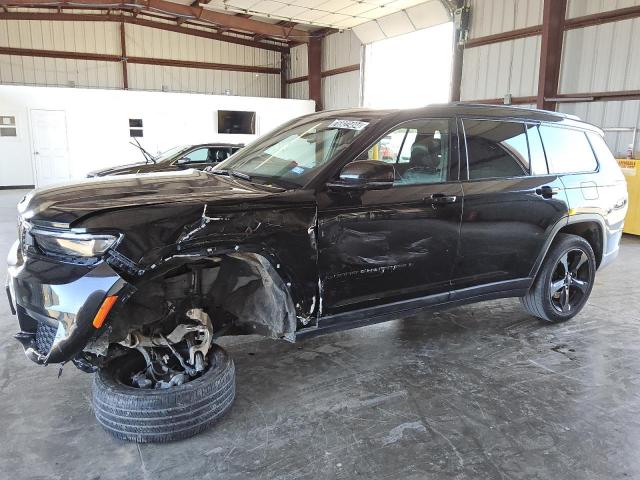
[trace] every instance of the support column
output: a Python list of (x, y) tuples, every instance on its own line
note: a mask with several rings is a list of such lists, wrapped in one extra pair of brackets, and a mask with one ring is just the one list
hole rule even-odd
[(280, 74), (281, 86), (281, 98), (287, 98), (287, 74), (289, 62), (290, 55), (287, 53), (281, 53), (281, 70)]
[(455, 30), (454, 36), (453, 57), (451, 79), (450, 101), (455, 102), (460, 101), (463, 66), (463, 58), (466, 39), (467, 41), (470, 8), (466, 4), (466, 0), (457, 0), (455, 4), (456, 8), (452, 13)]
[(121, 62), (122, 66), (123, 84), (123, 89), (128, 91), (128, 82), (127, 59), (126, 47), (125, 34), (125, 24), (120, 22), (120, 29), (121, 51), (121, 55), (122, 59)]
[(547, 100), (557, 96), (562, 55), (565, 18), (566, 14), (567, 0), (544, 0), (542, 35), (539, 74), (537, 102), (537, 108), (548, 110), (555, 110), (557, 103)]
[(321, 85), (322, 51), (322, 37), (313, 36), (310, 39), (308, 46), (308, 75), (309, 97), (310, 100), (314, 100), (316, 104), (316, 111), (322, 110), (322, 89)]

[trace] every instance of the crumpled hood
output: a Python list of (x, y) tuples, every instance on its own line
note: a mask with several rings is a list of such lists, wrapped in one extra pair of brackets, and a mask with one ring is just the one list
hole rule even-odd
[(74, 182), (70, 182), (34, 190), (28, 193), (18, 205), (18, 210), (22, 218), (37, 224), (65, 227), (86, 215), (136, 206), (170, 204), (201, 204), (216, 201), (235, 203), (269, 196), (281, 190), (254, 186), (247, 182), (219, 175), (212, 175), (196, 170), (187, 170), (178, 172), (168, 172), (154, 173), (140, 176), (132, 175), (125, 175), (110, 177), (98, 177)]

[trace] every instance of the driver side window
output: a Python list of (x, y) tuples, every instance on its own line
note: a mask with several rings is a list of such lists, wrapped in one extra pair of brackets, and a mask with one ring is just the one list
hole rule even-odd
[(409, 122), (387, 134), (377, 142), (363, 155), (359, 159), (377, 160), (393, 164), (396, 178), (394, 185), (441, 183), (447, 180), (449, 161), (449, 121), (441, 119), (433, 120), (420, 120)]
[(208, 148), (199, 148), (201, 149), (194, 150), (183, 156), (181, 160), (182, 162), (187, 163), (206, 162), (208, 157), (208, 152), (209, 152)]

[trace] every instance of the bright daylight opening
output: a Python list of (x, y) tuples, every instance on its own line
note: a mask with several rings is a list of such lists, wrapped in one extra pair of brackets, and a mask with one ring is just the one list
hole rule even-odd
[(444, 103), (449, 100), (451, 71), (453, 52), (453, 23), (447, 23), (400, 36), (375, 42), (365, 47), (365, 74), (363, 106), (375, 108), (413, 108), (432, 103)]

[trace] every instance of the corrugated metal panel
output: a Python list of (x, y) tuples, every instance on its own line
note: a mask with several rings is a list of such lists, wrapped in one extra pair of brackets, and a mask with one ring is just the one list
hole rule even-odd
[(559, 89), (561, 93), (578, 93), (640, 89), (640, 59), (637, 48), (640, 43), (640, 19), (634, 19), (567, 31), (565, 35), (565, 44)]
[[(126, 24), (127, 55), (166, 59), (272, 67), (278, 68), (280, 64), (280, 53), (276, 52), (133, 25)], [(280, 97), (280, 75), (260, 74), (158, 66), (129, 64), (129, 88), (144, 90), (160, 90), (164, 88), (171, 91), (182, 92), (223, 94), (228, 90), (234, 95), (266, 97)], [(118, 23), (104, 22), (0, 21), (0, 46), (120, 55), (120, 27)], [(54, 86), (71, 86), (94, 88), (122, 88), (122, 68), (120, 63), (59, 59), (6, 56), (0, 56), (0, 83)]]
[(351, 30), (339, 33), (333, 34), (326, 37), (323, 42), (323, 51), (322, 70), (330, 70), (346, 66), (360, 63), (361, 43), (356, 35)]
[(277, 52), (192, 36), (156, 29), (134, 25), (125, 25), (127, 49), (127, 54), (133, 56), (218, 63), (226, 63), (242, 65), (272, 67), (278, 68), (280, 64), (280, 54)]
[(461, 95), (462, 100), (477, 100), (499, 98), (507, 94), (515, 96), (531, 96), (537, 94), (537, 86), (540, 51), (540, 36), (535, 36), (476, 47), (465, 50), (464, 55)]
[(640, 5), (640, 0), (569, 0), (567, 8), (567, 17), (571, 18), (608, 11)]
[(120, 49), (119, 28), (118, 24), (109, 22), (102, 23), (98, 22), (61, 22), (13, 20), (0, 20), (0, 45), (8, 47), (61, 50), (69, 51), (111, 54), (118, 54)]
[[(117, 24), (91, 22), (0, 21), (0, 46), (18, 48), (61, 50), (88, 53), (119, 54), (120, 44)], [(10, 84), (44, 85), (49, 86), (65, 86), (74, 85), (79, 87), (102, 88), (119, 88), (122, 84), (122, 74), (120, 65), (116, 63), (62, 59), (39, 58), (1, 55), (0, 60), (0, 82)]]
[(309, 89), (307, 80), (302, 82), (298, 82), (291, 84), (287, 85), (287, 97), (293, 99), (298, 99), (309, 100)]
[(324, 109), (331, 109), (355, 107), (359, 106), (360, 102), (360, 71), (355, 71), (333, 76), (326, 77), (322, 80), (323, 98), (323, 105)]
[(308, 75), (308, 49), (306, 44), (290, 48), (290, 59), (288, 67), (287, 78), (294, 78)]
[(71, 86), (87, 88), (122, 88), (122, 71), (120, 63), (61, 59), (41, 59), (18, 56), (0, 55), (0, 83), (5, 84), (52, 86)]
[[(640, 128), (640, 100), (633, 100), (631, 101), (620, 101), (598, 102), (563, 104), (559, 104), (559, 110), (565, 113), (573, 114), (588, 122), (592, 123), (603, 128), (630, 127), (636, 127)], [(605, 132), (605, 138), (609, 146), (614, 154), (619, 157), (626, 157), (626, 152), (629, 145), (632, 141), (632, 133), (627, 133)], [(639, 149), (638, 143), (636, 145), (636, 153)]]
[(471, 0), (471, 13), (472, 15), (470, 33), (470, 38), (481, 37), (542, 24), (542, 14), (543, 0)]
[(267, 97), (280, 97), (280, 75), (258, 74), (243, 72), (234, 72), (150, 65), (130, 64), (128, 68), (129, 78), (129, 88), (133, 90), (162, 90), (176, 92), (218, 94), (227, 94), (244, 96)]
[[(329, 109), (355, 107), (360, 105), (360, 71), (354, 71), (328, 77), (322, 78), (323, 109)], [(348, 31), (330, 35), (325, 38), (323, 44), (323, 71), (339, 68), (356, 64), (360, 64), (362, 44), (354, 32)]]

